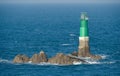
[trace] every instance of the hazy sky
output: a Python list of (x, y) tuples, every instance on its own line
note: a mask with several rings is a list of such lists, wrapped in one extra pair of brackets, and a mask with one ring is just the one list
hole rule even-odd
[(0, 3), (120, 3), (120, 0), (0, 0)]

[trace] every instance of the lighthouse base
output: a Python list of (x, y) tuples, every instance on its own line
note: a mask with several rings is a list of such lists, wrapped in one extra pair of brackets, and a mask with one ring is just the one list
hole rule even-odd
[(89, 46), (89, 37), (79, 37), (79, 43), (78, 52), (78, 56), (83, 57), (89, 57), (91, 55), (89, 49), (90, 51)]
[(101, 59), (101, 56), (91, 54), (90, 52), (89, 41), (89, 37), (79, 37), (79, 42), (78, 53), (78, 57), (89, 57), (93, 59)]

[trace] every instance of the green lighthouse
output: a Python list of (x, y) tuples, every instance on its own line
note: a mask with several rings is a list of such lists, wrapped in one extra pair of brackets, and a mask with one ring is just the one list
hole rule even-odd
[(78, 53), (78, 57), (91, 57), (89, 58), (97, 60), (102, 58), (102, 57), (98, 55), (94, 55), (90, 53), (89, 39), (89, 35), (88, 24), (88, 20), (87, 13), (81, 13), (80, 22), (80, 31), (79, 42)]
[(81, 18), (80, 25), (81, 23), (80, 28), (80, 37), (88, 37), (88, 18), (86, 13), (82, 13), (81, 16)]
[(86, 13), (81, 13), (80, 22), (80, 30), (79, 43), (78, 52), (78, 56), (83, 57), (89, 57), (90, 56), (89, 47), (89, 37), (88, 24), (88, 18)]

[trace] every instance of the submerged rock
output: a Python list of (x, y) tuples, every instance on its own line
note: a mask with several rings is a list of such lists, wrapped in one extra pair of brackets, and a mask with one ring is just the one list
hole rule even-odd
[(29, 57), (25, 56), (27, 55), (22, 55), (18, 54), (17, 57), (16, 55), (13, 61), (15, 63), (25, 63), (29, 61)]
[(69, 64), (73, 64), (73, 62), (80, 62), (82, 60), (74, 58), (73, 58), (67, 55), (65, 55), (62, 53), (58, 53), (57, 55), (49, 59), (48, 62), (54, 64), (64, 64), (68, 65)]
[(47, 62), (48, 59), (47, 58), (46, 53), (45, 55), (44, 51), (42, 51), (38, 54), (34, 54), (30, 60), (32, 63), (36, 63)]

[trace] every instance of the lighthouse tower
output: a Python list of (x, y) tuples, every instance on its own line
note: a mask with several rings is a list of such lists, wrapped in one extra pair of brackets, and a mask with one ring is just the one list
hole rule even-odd
[(86, 13), (81, 13), (80, 24), (80, 32), (79, 41), (78, 54), (79, 57), (89, 57), (90, 56), (90, 52), (89, 49), (90, 51), (89, 44), (89, 36), (88, 23), (88, 18)]

